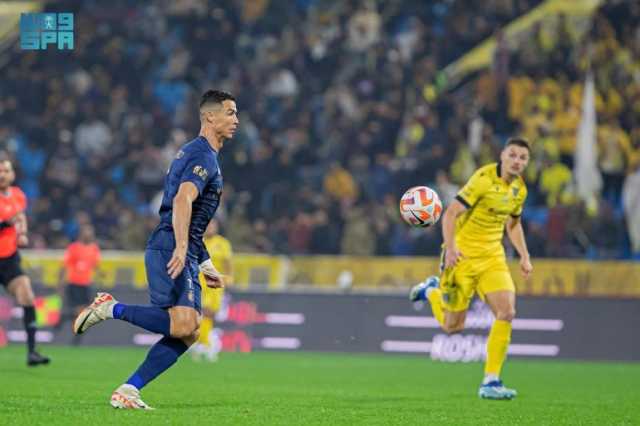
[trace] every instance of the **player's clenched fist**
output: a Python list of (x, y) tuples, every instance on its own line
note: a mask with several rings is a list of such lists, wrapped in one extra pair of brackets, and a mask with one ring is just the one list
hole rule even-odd
[(224, 275), (220, 274), (213, 264), (210, 258), (199, 265), (201, 271), (205, 279), (206, 285), (210, 288), (224, 288)]
[(528, 279), (531, 274), (533, 270), (533, 267), (528, 257), (524, 257), (520, 259), (520, 265), (522, 274), (525, 280)]

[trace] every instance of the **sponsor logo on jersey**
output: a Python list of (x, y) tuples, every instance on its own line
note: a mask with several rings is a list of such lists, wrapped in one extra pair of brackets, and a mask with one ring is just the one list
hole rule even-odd
[(200, 166), (198, 165), (193, 168), (193, 173), (198, 176), (203, 180), (206, 180), (208, 175), (207, 169), (202, 166)]

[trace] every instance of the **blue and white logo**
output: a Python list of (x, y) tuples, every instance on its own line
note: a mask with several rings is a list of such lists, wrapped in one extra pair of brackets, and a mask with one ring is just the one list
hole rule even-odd
[(57, 50), (74, 50), (74, 17), (73, 13), (22, 13), (20, 19), (20, 48), (23, 50), (46, 50), (51, 46), (56, 46)]

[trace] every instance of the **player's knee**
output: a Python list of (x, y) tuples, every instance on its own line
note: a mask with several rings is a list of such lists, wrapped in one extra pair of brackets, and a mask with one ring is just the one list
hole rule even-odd
[(197, 342), (200, 336), (200, 332), (199, 328), (197, 328), (189, 334), (185, 336), (180, 337), (180, 338), (185, 344), (188, 347), (192, 346), (195, 342)]
[(454, 334), (460, 332), (464, 329), (465, 321), (465, 315), (447, 315), (447, 316), (442, 327), (443, 331), (448, 334)]
[(19, 305), (26, 306), (32, 306), (34, 303), (34, 299), (35, 299), (33, 291), (28, 281), (24, 280), (19, 283), (16, 290), (15, 294), (16, 300)]
[(510, 322), (515, 318), (516, 313), (515, 308), (506, 308), (508, 309), (501, 310), (497, 312), (496, 319), (499, 320)]
[(461, 332), (464, 328), (464, 324), (445, 324), (443, 327), (443, 331), (449, 335)]
[(198, 328), (196, 319), (187, 317), (181, 318), (179, 320), (172, 324), (172, 331), (171, 336), (182, 339), (187, 338), (193, 334)]
[(464, 328), (464, 322), (454, 321), (450, 322), (445, 322), (445, 323), (442, 328), (445, 333), (450, 334), (454, 334), (459, 332), (463, 330)]
[(171, 336), (176, 338), (183, 339), (187, 338), (193, 334), (199, 327), (199, 314), (194, 310), (175, 309), (170, 311), (171, 321)]
[(25, 296), (19, 297), (16, 298), (17, 303), (22, 306), (33, 306), (34, 304), (34, 299), (33, 295), (26, 294)]

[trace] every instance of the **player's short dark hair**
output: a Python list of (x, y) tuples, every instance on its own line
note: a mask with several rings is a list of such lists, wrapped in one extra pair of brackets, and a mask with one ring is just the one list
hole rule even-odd
[(235, 98), (230, 94), (226, 92), (217, 90), (207, 90), (202, 96), (199, 105), (201, 109), (206, 105), (215, 104), (222, 104), (226, 100), (235, 101)]
[(505, 145), (505, 149), (506, 148), (511, 145), (513, 145), (525, 148), (531, 153), (531, 149), (529, 144), (527, 140), (523, 138), (513, 137), (515, 138), (510, 138), (506, 141)]

